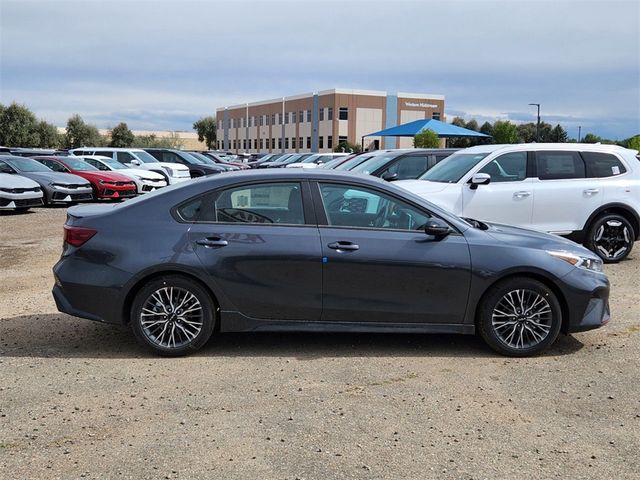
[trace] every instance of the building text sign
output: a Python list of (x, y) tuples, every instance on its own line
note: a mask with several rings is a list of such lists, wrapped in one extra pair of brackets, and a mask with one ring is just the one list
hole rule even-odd
[(431, 104), (419, 102), (405, 102), (405, 106), (410, 107), (430, 108), (438, 108), (438, 106), (434, 104)]

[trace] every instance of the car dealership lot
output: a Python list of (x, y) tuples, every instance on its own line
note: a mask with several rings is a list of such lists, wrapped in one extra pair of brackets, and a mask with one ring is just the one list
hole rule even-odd
[(3, 277), (0, 299), (0, 471), (9, 478), (285, 478), (509, 478), (631, 478), (638, 469), (637, 451), (640, 446), (639, 353), (640, 254), (635, 249), (626, 262), (604, 266), (612, 283), (611, 298), (612, 321), (606, 328), (561, 338), (543, 357), (512, 359), (500, 357), (474, 337), (431, 335), (315, 334), (229, 334), (212, 339), (200, 352), (187, 358), (165, 359), (144, 353), (126, 330), (58, 314), (51, 296), (51, 269), (61, 250), (65, 208), (37, 208), (28, 214), (0, 215), (0, 267)]

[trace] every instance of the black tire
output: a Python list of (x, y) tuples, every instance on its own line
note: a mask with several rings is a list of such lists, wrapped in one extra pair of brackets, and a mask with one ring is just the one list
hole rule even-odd
[(626, 258), (630, 253), (633, 247), (636, 232), (630, 222), (624, 216), (617, 214), (605, 214), (596, 218), (589, 227), (585, 242), (585, 246), (595, 253), (602, 259), (604, 263), (616, 263)]
[[(513, 277), (495, 285), (486, 292), (481, 302), (478, 314), (477, 323), (478, 330), (481, 336), (490, 347), (497, 352), (507, 356), (522, 357), (538, 354), (553, 344), (559, 334), (562, 322), (562, 312), (558, 299), (551, 289), (541, 282), (527, 277)], [(507, 298), (516, 299), (514, 308), (510, 309)], [(506, 337), (515, 332), (515, 345)], [(538, 305), (530, 312), (525, 311), (533, 304)], [(518, 293), (513, 292), (524, 292), (521, 302)], [(524, 305), (524, 312), (519, 313), (520, 305)], [(501, 314), (510, 314), (513, 309), (513, 316)]]
[[(215, 312), (214, 303), (208, 291), (197, 282), (186, 277), (178, 275), (168, 275), (151, 280), (138, 291), (132, 305), (130, 315), (130, 323), (134, 334), (139, 343), (160, 355), (167, 356), (181, 356), (194, 352), (203, 346), (209, 339), (214, 331), (215, 323)], [(187, 310), (192, 311), (182, 313), (176, 304), (172, 309), (166, 299), (170, 293), (177, 304), (181, 302)], [(189, 300), (186, 304), (179, 295), (185, 291), (197, 300), (200, 310), (193, 310), (197, 304)], [(200, 323), (199, 330), (196, 334), (197, 327), (193, 325)], [(181, 342), (176, 341), (177, 337), (181, 337)], [(158, 301), (158, 295), (162, 299), (162, 303)], [(187, 334), (195, 334), (191, 339)], [(183, 299), (190, 298), (186, 294)], [(171, 347), (172, 334), (174, 339)], [(168, 345), (163, 341), (168, 339)], [(163, 327), (165, 332), (160, 332)]]

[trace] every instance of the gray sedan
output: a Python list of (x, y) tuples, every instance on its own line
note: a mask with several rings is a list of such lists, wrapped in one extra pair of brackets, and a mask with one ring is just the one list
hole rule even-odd
[(2, 156), (0, 159), (0, 172), (4, 173), (17, 174), (31, 179), (39, 184), (42, 188), (44, 192), (44, 198), (45, 204), (56, 203), (72, 203), (93, 200), (93, 194), (91, 185), (84, 179), (76, 175), (67, 173), (55, 172), (42, 164), (32, 159), (28, 158), (13, 156)]

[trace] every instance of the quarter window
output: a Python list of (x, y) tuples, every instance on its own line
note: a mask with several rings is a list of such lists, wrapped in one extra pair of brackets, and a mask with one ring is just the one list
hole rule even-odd
[(626, 169), (622, 163), (615, 155), (597, 152), (581, 152), (582, 156), (586, 164), (586, 169), (587, 177), (592, 178), (599, 178), (615, 176), (625, 173)]
[(342, 227), (406, 230), (414, 231), (423, 229), (430, 217), (428, 213), (420, 210), (402, 201), (378, 192), (361, 187), (353, 187), (335, 184), (320, 184), (321, 194), (328, 225)]
[(541, 180), (565, 179), (580, 178), (585, 178), (585, 164), (578, 152), (547, 151), (536, 152), (538, 178)]
[(521, 181), (526, 178), (527, 162), (527, 152), (512, 152), (500, 156), (496, 158), (482, 168), (478, 173), (485, 173), (491, 175), (491, 183), (500, 182)]

